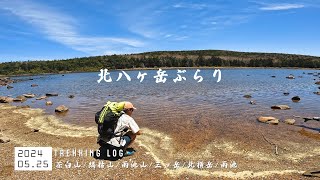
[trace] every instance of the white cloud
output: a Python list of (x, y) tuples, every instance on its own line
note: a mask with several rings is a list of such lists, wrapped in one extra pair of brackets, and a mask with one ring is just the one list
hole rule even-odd
[(292, 9), (304, 8), (305, 6), (302, 4), (267, 4), (263, 7), (259, 8), (260, 10), (271, 11), (287, 10)]
[(201, 24), (210, 28), (214, 27), (218, 27), (223, 28), (221, 27), (228, 26), (237, 24), (241, 24), (247, 22), (248, 22), (251, 16), (249, 15), (239, 15), (233, 14), (235, 15), (223, 15), (210, 17), (204, 18), (201, 22)]
[(179, 37), (175, 37), (174, 40), (179, 41), (180, 41), (190, 38), (187, 36), (177, 36)]
[(12, 1), (4, 1), (0, 2), (0, 8), (9, 11), (16, 16), (20, 18), (33, 26), (42, 33), (46, 35), (47, 38), (54, 41), (65, 45), (73, 49), (87, 53), (91, 55), (97, 55), (103, 53), (108, 50), (113, 51), (117, 48), (117, 51), (124, 49), (132, 48), (132, 49), (143, 46), (145, 44), (138, 40), (126, 38), (112, 37), (97, 37), (87, 36), (79, 34), (77, 29), (78, 27), (76, 19), (62, 13), (60, 13), (49, 8), (41, 5), (29, 2), (16, 1), (10, 0)]
[(208, 7), (208, 5), (206, 4), (190, 3), (177, 3), (179, 4), (175, 4), (171, 7), (178, 8), (187, 8), (200, 10)]

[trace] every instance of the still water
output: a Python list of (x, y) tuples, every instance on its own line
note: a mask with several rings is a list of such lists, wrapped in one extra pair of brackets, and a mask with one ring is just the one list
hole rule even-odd
[[(166, 83), (156, 83), (157, 70), (140, 70), (141, 73), (147, 73), (142, 82), (137, 77), (139, 70), (125, 71), (131, 78), (129, 82), (123, 74), (120, 80), (116, 81), (121, 71), (111, 71), (112, 82), (101, 81), (97, 83), (99, 72), (83, 73), (78, 73), (50, 75), (43, 75), (28, 77), (17, 77), (19, 78), (34, 79), (12, 84), (14, 88), (10, 89), (0, 86), (0, 95), (5, 96), (9, 95), (13, 97), (27, 93), (34, 93), (38, 97), (50, 92), (57, 92), (59, 96), (46, 98), (53, 102), (53, 106), (46, 106), (44, 100), (29, 99), (22, 104), (37, 108), (44, 108), (47, 114), (54, 114), (68, 123), (89, 126), (94, 125), (94, 114), (108, 101), (131, 101), (137, 108), (133, 115), (141, 124), (151, 126), (171, 122), (183, 121), (199, 124), (198, 120), (206, 117), (207, 121), (212, 121), (223, 118), (224, 121), (251, 121), (260, 115), (277, 116), (282, 119), (295, 116), (320, 116), (320, 96), (313, 93), (319, 90), (315, 82), (319, 81), (319, 77), (307, 73), (320, 73), (319, 70), (285, 69), (221, 69), (221, 81), (217, 83), (217, 77), (213, 77), (214, 69), (200, 69), (198, 76), (203, 76), (203, 82), (198, 82), (193, 78), (197, 69), (188, 69), (180, 75), (186, 79), (176, 83), (172, 82), (177, 76), (177, 69), (166, 70), (167, 78)], [(62, 104), (69, 107), (69, 112), (63, 115), (59, 115), (54, 112), (55, 107)], [(272, 110), (270, 106), (284, 104), (291, 106), (291, 110), (281, 111)], [(302, 100), (298, 102), (290, 101), (293, 96), (299, 96)], [(295, 79), (286, 79), (289, 74), (294, 74)], [(249, 99), (243, 97), (247, 93), (253, 97)], [(251, 100), (256, 101), (256, 105), (249, 104)], [(290, 92), (288, 96), (284, 96), (283, 92)], [(69, 95), (75, 95), (72, 99), (68, 98)], [(37, 87), (31, 87), (31, 84), (37, 84)], [(13, 105), (21, 105), (21, 103), (13, 103)]]

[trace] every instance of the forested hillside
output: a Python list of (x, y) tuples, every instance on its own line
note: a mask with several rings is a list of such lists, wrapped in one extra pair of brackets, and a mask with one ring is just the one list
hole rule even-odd
[(10, 62), (0, 63), (0, 74), (3, 75), (26, 74), (51, 73), (55, 73), (67, 71), (78, 72), (97, 71), (103, 68), (113, 69), (136, 68), (147, 68), (170, 67), (215, 67), (219, 66), (236, 67), (290, 67), (313, 68), (320, 68), (320, 57), (288, 54), (270, 53), (257, 53), (241, 52), (217, 50), (197, 50), (193, 51), (167, 51), (149, 52), (137, 54), (101, 56), (97, 56), (77, 58), (62, 60), (38, 61)]

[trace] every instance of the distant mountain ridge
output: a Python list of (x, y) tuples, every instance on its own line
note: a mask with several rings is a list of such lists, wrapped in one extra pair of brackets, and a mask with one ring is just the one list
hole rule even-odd
[(277, 53), (244, 52), (220, 50), (192, 50), (188, 51), (159, 51), (120, 55), (109, 55), (85, 57), (62, 60), (38, 61), (12, 62), (0, 63), (0, 75), (33, 74), (44, 73), (73, 72), (77, 72), (98, 71), (103, 68), (112, 69), (148, 68), (171, 67), (217, 67), (221, 66), (230, 67), (288, 67), (311, 68), (320, 68), (320, 57), (304, 55)]

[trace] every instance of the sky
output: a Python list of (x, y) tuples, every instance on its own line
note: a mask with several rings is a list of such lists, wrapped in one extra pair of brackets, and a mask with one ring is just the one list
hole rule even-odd
[(124, 0), (118, 1), (108, 0), (0, 0), (0, 62), (35, 60), (44, 60), (63, 59), (88, 56), (137, 53), (153, 51), (192, 50), (213, 49), (252, 52), (266, 52), (298, 54), (320, 56), (320, 6), (320, 0), (266, 0), (262, 1), (252, 0), (157, 0)]

